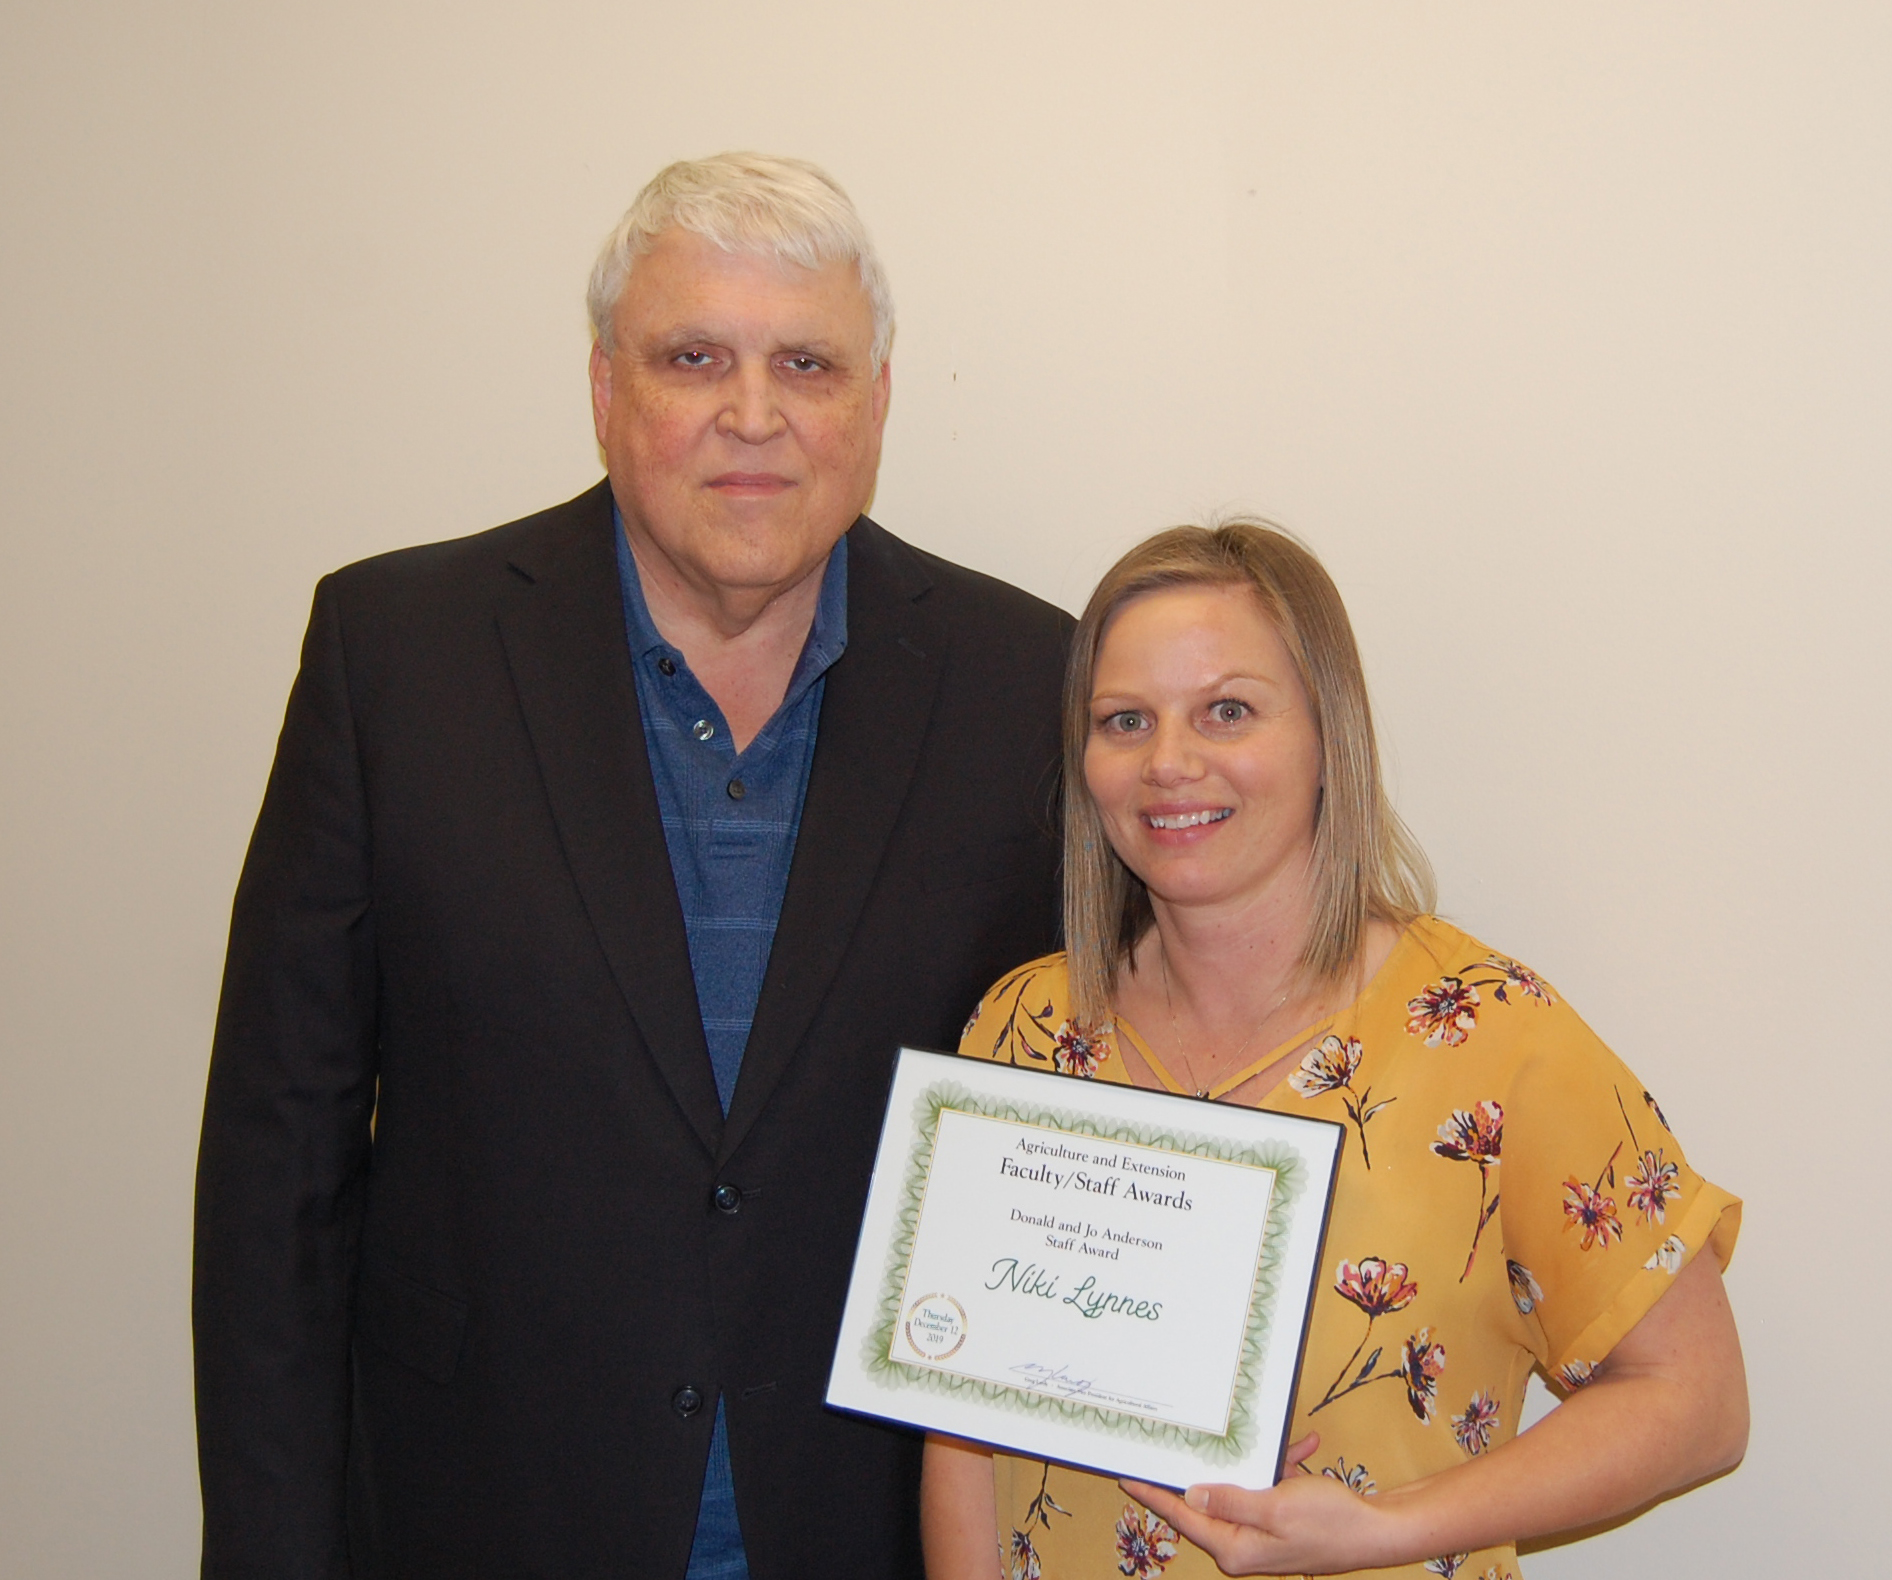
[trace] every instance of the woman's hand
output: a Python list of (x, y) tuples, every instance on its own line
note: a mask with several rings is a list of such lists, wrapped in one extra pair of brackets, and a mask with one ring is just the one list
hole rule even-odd
[(1311, 1434), (1289, 1450), (1290, 1473), (1275, 1488), (1259, 1491), (1219, 1485), (1191, 1487), (1186, 1498), (1137, 1482), (1124, 1488), (1211, 1555), (1227, 1574), (1329, 1573), (1406, 1563), (1575, 1528), (1635, 1510), (1676, 1489), (1730, 1468), (1744, 1453), (1749, 1419), (1739, 1344), (1714, 1255), (1696, 1256), (1597, 1370), (1594, 1380), (1513, 1441), (1450, 1469), (1364, 1499), (1330, 1479), (1293, 1470), (1318, 1446)]
[(1284, 1478), (1272, 1489), (1256, 1490), (1221, 1484), (1192, 1486), (1185, 1497), (1145, 1483), (1126, 1481), (1120, 1485), (1211, 1556), (1225, 1573), (1233, 1575), (1317, 1574), (1379, 1565), (1397, 1560), (1375, 1556), (1396, 1550), (1397, 1534), (1383, 1509), (1329, 1477), (1309, 1475), (1297, 1467), (1319, 1447), (1319, 1434), (1311, 1434), (1289, 1448)]

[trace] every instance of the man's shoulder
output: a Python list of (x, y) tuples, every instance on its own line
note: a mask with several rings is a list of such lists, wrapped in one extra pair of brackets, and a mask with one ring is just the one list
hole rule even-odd
[(1063, 646), (1075, 622), (1068, 612), (1010, 583), (916, 547), (864, 516), (849, 536), (849, 577), (872, 576), (877, 584), (935, 604), (946, 617), (957, 622), (988, 623), (995, 628), (1043, 637)]
[(455, 598), (521, 579), (531, 581), (551, 572), (570, 555), (609, 540), (610, 500), (607, 482), (601, 481), (574, 498), (530, 515), (471, 535), (388, 551), (341, 567), (323, 580), (346, 600), (374, 603)]

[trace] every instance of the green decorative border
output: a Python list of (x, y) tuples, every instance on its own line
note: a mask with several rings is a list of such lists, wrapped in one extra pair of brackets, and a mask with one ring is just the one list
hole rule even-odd
[[(951, 1395), (973, 1394), (995, 1407), (1022, 1414), (1078, 1420), (1115, 1436), (1182, 1449), (1212, 1463), (1233, 1463), (1249, 1456), (1254, 1446), (1253, 1405), (1273, 1321), (1289, 1212), (1306, 1185), (1306, 1164), (1293, 1145), (1278, 1140), (1253, 1146), (1176, 1130), (1125, 1123), (1114, 1127), (1061, 1110), (978, 1097), (952, 1081), (926, 1087), (914, 1104), (915, 1135), (875, 1322), (864, 1341), (863, 1360), (867, 1373), (882, 1386), (898, 1389), (917, 1387)], [(1220, 1435), (1070, 1398), (1060, 1398), (892, 1359), (892, 1350), (942, 1113), (948, 1110), (1105, 1141), (1131, 1144), (1198, 1158), (1271, 1170), (1275, 1175), (1227, 1427)]]

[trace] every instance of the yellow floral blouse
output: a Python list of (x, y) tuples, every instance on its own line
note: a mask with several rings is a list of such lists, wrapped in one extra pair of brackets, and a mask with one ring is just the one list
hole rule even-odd
[[(1319, 1431), (1320, 1451), (1305, 1467), (1371, 1496), (1492, 1449), (1516, 1434), (1527, 1378), (1536, 1367), (1562, 1392), (1577, 1388), (1705, 1244), (1726, 1264), (1739, 1228), (1740, 1202), (1691, 1171), (1654, 1098), (1538, 974), (1434, 917), (1413, 922), (1360, 998), (1314, 1029), (1311, 1050), (1258, 1106), (1341, 1121), (1348, 1133), (1289, 1440)], [(1002, 1567), (1009, 1580), (1092, 1580), (1111, 1575), (1188, 1580), (1220, 1574), (1212, 1559), (1101, 1476), (1001, 1454), (994, 1457)], [(1125, 1037), (1171, 1090), (1184, 1090), (1127, 1022), (1083, 1027), (1070, 1019), (1064, 956), (1055, 954), (1013, 971), (988, 992), (962, 1036), (961, 1054), (1128, 1085), (1115, 1040)], [(1513, 1547), (1440, 1556), (1379, 1574), (1507, 1580), (1518, 1572)], [(1303, 1040), (1306, 1032), (1224, 1079), (1209, 1095), (1219, 1098)]]

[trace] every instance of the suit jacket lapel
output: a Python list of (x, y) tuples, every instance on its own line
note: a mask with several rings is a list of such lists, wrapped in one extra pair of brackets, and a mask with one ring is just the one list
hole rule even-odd
[(508, 660), (567, 861), (611, 970), (653, 1058), (687, 1119), (712, 1155), (720, 1148), (723, 1120), (704, 1040), (687, 942), (649, 766), (626, 640), (612, 538), (611, 500), (606, 484), (572, 506), (580, 521), (561, 552), (512, 559), (522, 583), (500, 604), (499, 620)]
[(782, 911), (724, 1134), (721, 1155), (730, 1156), (763, 1109), (839, 971), (903, 804), (931, 718), (932, 702), (946, 660), (947, 632), (923, 599), (930, 584), (916, 556), (864, 517), (849, 534), (848, 649), (827, 674), (813, 763)]

